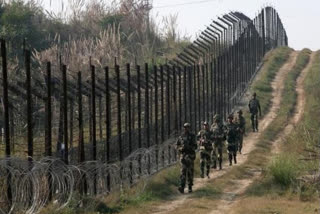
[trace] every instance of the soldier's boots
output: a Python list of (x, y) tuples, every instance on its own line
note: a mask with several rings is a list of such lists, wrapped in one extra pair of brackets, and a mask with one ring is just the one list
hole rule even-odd
[(210, 164), (208, 164), (206, 170), (207, 179), (208, 178), (210, 178), (209, 173), (210, 175)]
[(192, 186), (189, 186), (188, 191), (190, 193), (192, 193)]
[(229, 154), (229, 166), (232, 166), (232, 156), (233, 155)]
[(183, 194), (184, 192), (184, 187), (181, 186), (178, 188), (179, 192)]
[(201, 170), (201, 175), (200, 173), (201, 178), (204, 178), (204, 172), (205, 171)]
[(213, 161), (213, 165), (212, 168), (215, 169), (217, 168), (216, 161)]
[(235, 156), (234, 154), (234, 163), (237, 164), (236, 154)]

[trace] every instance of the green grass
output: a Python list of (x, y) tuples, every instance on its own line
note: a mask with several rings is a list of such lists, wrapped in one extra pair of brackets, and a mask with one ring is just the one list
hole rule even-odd
[[(264, 175), (264, 179), (258, 183), (253, 184), (248, 191), (249, 195), (261, 195), (274, 193), (283, 194), (290, 188), (291, 184), (296, 184), (296, 180), (300, 173), (302, 167), (295, 154), (288, 152), (281, 154), (273, 159), (270, 164), (266, 166), (267, 160), (267, 156), (266, 156), (260, 160), (258, 166), (266, 168)], [(309, 61), (310, 55), (310, 50), (305, 49), (299, 53), (296, 63), (292, 71), (288, 75), (284, 87), (284, 92), (281, 103), (281, 107), (276, 118), (265, 131), (258, 146), (258, 151), (254, 152), (249, 159), (253, 158), (254, 162), (259, 159), (254, 157), (265, 152), (269, 152), (271, 148), (271, 142), (276, 139), (278, 134), (287, 124), (291, 116), (295, 109), (297, 95), (295, 90), (296, 80), (300, 73), (305, 67)]]
[(275, 182), (285, 187), (289, 186), (297, 179), (298, 173), (300, 169), (297, 159), (293, 155), (285, 154), (287, 155), (282, 155), (277, 157), (273, 160), (269, 166), (269, 172), (272, 176)]
[(276, 49), (268, 54), (266, 58), (264, 60), (264, 65), (262, 69), (259, 79), (253, 83), (251, 87), (251, 91), (257, 93), (257, 98), (259, 99), (261, 106), (261, 110), (263, 115), (268, 111), (271, 103), (272, 93), (272, 87), (270, 83), (272, 82), (276, 75), (276, 74), (281, 67), (286, 61), (289, 57), (289, 56), (292, 51), (293, 50), (286, 47), (282, 47), (277, 49)]

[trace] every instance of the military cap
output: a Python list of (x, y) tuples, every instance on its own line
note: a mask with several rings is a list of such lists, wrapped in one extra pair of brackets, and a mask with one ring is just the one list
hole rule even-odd
[(229, 114), (231, 115), (228, 115), (228, 119), (234, 119), (234, 118), (233, 114)]
[(242, 110), (240, 110), (236, 112), (239, 114), (243, 114)]
[(190, 123), (184, 123), (183, 127), (190, 127)]
[(216, 120), (220, 120), (221, 118), (219, 114), (215, 114), (217, 115), (214, 115), (213, 119)]

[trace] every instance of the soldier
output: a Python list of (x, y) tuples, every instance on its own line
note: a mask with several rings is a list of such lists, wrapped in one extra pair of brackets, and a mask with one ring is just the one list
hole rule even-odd
[(228, 154), (229, 158), (229, 163), (230, 167), (232, 164), (232, 160), (233, 158), (235, 165), (237, 162), (236, 158), (237, 148), (237, 143), (239, 134), (238, 127), (233, 121), (233, 119), (234, 119), (232, 114), (231, 113), (228, 117), (228, 123), (227, 123), (225, 131), (227, 143), (228, 144), (227, 149)]
[(245, 133), (245, 126), (246, 122), (244, 117), (242, 116), (243, 114), (242, 110), (240, 110), (236, 113), (238, 113), (237, 123), (236, 123), (238, 126), (239, 133), (238, 148), (239, 153), (241, 154), (241, 152), (243, 144), (243, 137)]
[(176, 143), (176, 148), (179, 153), (179, 154), (181, 165), (180, 186), (178, 190), (182, 193), (184, 193), (185, 183), (186, 185), (186, 181), (188, 178), (188, 188), (190, 194), (192, 191), (193, 181), (194, 161), (196, 157), (196, 155), (195, 151), (197, 148), (196, 139), (194, 134), (190, 132), (190, 124), (185, 122), (184, 127), (184, 131), (180, 137), (178, 139)]
[(251, 114), (251, 119), (253, 132), (258, 131), (258, 111), (261, 118), (261, 110), (259, 101), (256, 97), (256, 93), (253, 93), (253, 97), (249, 102), (249, 110)]
[(200, 153), (200, 161), (201, 177), (204, 178), (204, 168), (206, 164), (206, 174), (209, 179), (210, 168), (211, 160), (211, 153), (213, 149), (212, 146), (212, 142), (213, 138), (212, 131), (211, 132), (209, 126), (208, 122), (204, 122), (203, 125), (203, 130), (199, 131), (197, 137)]
[[(224, 126), (222, 122), (221, 117), (217, 114), (216, 114), (213, 119), (213, 123), (214, 122), (211, 127), (211, 129), (213, 136), (213, 148), (212, 152), (213, 168), (216, 169), (217, 165), (217, 159), (219, 162), (219, 168), (221, 171), (222, 167), (222, 154), (225, 138)], [(218, 157), (217, 155), (218, 152)]]

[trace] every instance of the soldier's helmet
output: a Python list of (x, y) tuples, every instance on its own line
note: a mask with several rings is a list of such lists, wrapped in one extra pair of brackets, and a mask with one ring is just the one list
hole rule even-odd
[(204, 126), (208, 126), (210, 124), (206, 121), (204, 121), (203, 124)]
[(190, 123), (184, 123), (183, 127), (186, 128), (190, 127), (191, 126)]
[(221, 118), (219, 114), (215, 114), (217, 115), (214, 115), (213, 119), (215, 122), (220, 121), (221, 121)]
[(256, 97), (256, 92), (254, 92), (253, 95), (253, 97)]
[(227, 118), (230, 119), (234, 119), (234, 118), (233, 114), (230, 114), (230, 116), (229, 114)]
[(242, 110), (239, 110), (237, 113), (241, 115), (243, 114)]

